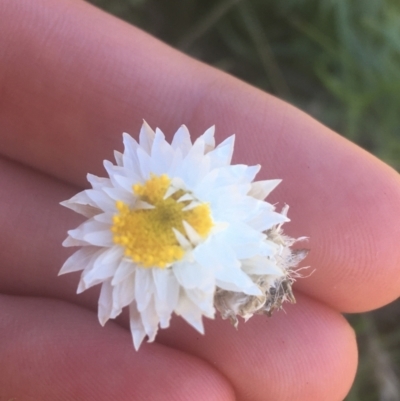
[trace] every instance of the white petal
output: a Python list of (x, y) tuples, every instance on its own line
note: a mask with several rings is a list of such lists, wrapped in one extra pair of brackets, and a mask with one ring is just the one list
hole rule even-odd
[(181, 150), (180, 149), (176, 149), (178, 150), (175, 150), (172, 160), (168, 169), (166, 172), (169, 177), (174, 177), (177, 175), (177, 171), (179, 171), (181, 165), (183, 160), (183, 155)]
[(112, 234), (109, 228), (109, 226), (103, 223), (96, 221), (93, 218), (83, 223), (75, 229), (68, 231), (69, 236), (74, 239), (81, 241), (84, 241), (89, 244), (99, 246), (113, 246), (112, 238)]
[(251, 188), (251, 189), (248, 194), (248, 195), (260, 200), (264, 200), (280, 183), (283, 180), (277, 179), (273, 180), (269, 180), (253, 182)]
[(135, 302), (132, 302), (129, 308), (130, 314), (130, 329), (135, 349), (138, 350), (143, 340), (146, 335), (142, 321), (141, 316), (137, 309)]
[(218, 234), (224, 241), (229, 244), (234, 251), (237, 258), (242, 259), (249, 258), (260, 253), (262, 249), (265, 249), (264, 243), (266, 238), (266, 235), (250, 227), (246, 224), (241, 222), (236, 222), (229, 225), (225, 230)]
[(109, 279), (102, 284), (99, 298), (98, 303), (98, 318), (101, 325), (104, 326), (109, 319), (111, 314), (112, 308), (112, 285)]
[[(144, 182), (145, 181), (141, 178), (138, 180), (134, 178), (130, 177), (125, 177), (120, 175), (116, 175), (115, 174), (114, 179), (118, 186), (119, 187), (124, 190), (129, 194), (130, 194), (131, 198), (134, 199), (136, 198), (133, 191), (133, 185)], [(120, 200), (125, 200), (121, 198)]]
[(196, 245), (202, 242), (202, 238), (200, 236), (190, 224), (184, 220), (183, 219), (182, 223), (188, 238), (193, 245)]
[(187, 174), (186, 175), (185, 182), (187, 189), (193, 190), (198, 184), (209, 172), (211, 168), (211, 163), (210, 159), (208, 155), (207, 155), (202, 158), (202, 159), (197, 165), (197, 167), (190, 171), (188, 166), (188, 170), (186, 170)]
[[(211, 169), (209, 173), (205, 176), (199, 185), (195, 190), (204, 190), (211, 187), (213, 192), (216, 189), (220, 189), (228, 186), (242, 184), (249, 184), (249, 191), (251, 188), (251, 182), (260, 169), (259, 165), (252, 166), (242, 165), (228, 165), (215, 168)], [(247, 195), (247, 191), (245, 194)]]
[(196, 247), (193, 251), (193, 255), (196, 262), (208, 269), (213, 269), (215, 274), (219, 270), (223, 269), (223, 265), (231, 262), (238, 266), (239, 264), (235, 256), (232, 251), (228, 249), (228, 253), (224, 254), (227, 247), (226, 245), (217, 239), (213, 238), (209, 238), (208, 240)]
[(178, 189), (186, 190), (186, 188), (185, 183), (183, 179), (175, 176), (175, 177), (172, 178), (171, 182), (171, 186)]
[(154, 291), (153, 285), (154, 286), (152, 278), (151, 269), (141, 268), (137, 268), (135, 279), (135, 296), (137, 304), (137, 307), (140, 312), (144, 310), (148, 305)]
[(183, 156), (186, 156), (192, 146), (192, 142), (191, 141), (189, 132), (186, 126), (182, 125), (177, 131), (174, 136), (171, 145), (174, 150), (180, 149), (182, 153)]
[(70, 199), (59, 203), (62, 204), (61, 205), (70, 209), (88, 218), (90, 218), (97, 214), (101, 211), (96, 203), (93, 202), (87, 195), (86, 191), (82, 191), (74, 196)]
[[(245, 189), (244, 195), (246, 195), (251, 188), (251, 184), (247, 179), (249, 174), (251, 171), (248, 166), (242, 165), (236, 165), (234, 166), (226, 166), (211, 170), (201, 179), (193, 190), (198, 199), (207, 200), (217, 191), (223, 192), (226, 188), (233, 188), (237, 191), (241, 192)], [(249, 184), (247, 186), (241, 184)]]
[(126, 133), (123, 133), (124, 152), (123, 157), (123, 164), (125, 168), (134, 172), (139, 171), (139, 163), (137, 157), (137, 149), (139, 146), (136, 140)]
[[(119, 188), (119, 182), (117, 179), (118, 176), (129, 178), (131, 182), (135, 183), (143, 181), (139, 170), (130, 170), (124, 167), (115, 166), (110, 162), (106, 160), (103, 163), (103, 164), (109, 176), (113, 187)], [(131, 192), (131, 190), (128, 191)]]
[(150, 178), (151, 168), (151, 158), (149, 154), (145, 152), (142, 148), (138, 148), (137, 152), (138, 160), (139, 160), (141, 177), (146, 181)]
[(68, 203), (68, 201), (64, 201), (59, 204), (70, 209), (76, 212), (77, 213), (82, 215), (88, 218), (90, 218), (101, 212), (102, 210), (96, 207), (88, 205), (88, 204)]
[(157, 295), (161, 301), (166, 302), (168, 301), (170, 292), (174, 293), (175, 290), (179, 288), (178, 283), (173, 273), (170, 269), (165, 269), (153, 268), (152, 271), (153, 278)]
[(182, 211), (186, 211), (191, 210), (201, 205), (203, 203), (196, 201), (192, 201), (192, 202), (185, 206), (182, 210)]
[[(178, 202), (190, 201), (194, 199), (192, 195), (190, 193), (186, 193), (180, 197), (177, 201)], [(166, 199), (166, 197), (163, 198)]]
[(62, 246), (67, 247), (83, 246), (87, 246), (89, 245), (87, 242), (80, 240), (75, 239), (69, 236), (62, 242)]
[(157, 129), (154, 140), (151, 153), (151, 159), (150, 166), (151, 172), (157, 175), (161, 175), (167, 173), (173, 160), (174, 152), (170, 144), (167, 143), (163, 134), (159, 129)]
[(160, 324), (161, 328), (167, 328), (173, 311), (177, 306), (179, 294), (179, 284), (171, 270), (159, 269), (153, 269), (153, 276), (156, 290), (155, 295), (155, 307), (160, 320)]
[(191, 244), (182, 233), (174, 228), (172, 228), (173, 231), (175, 235), (175, 237), (179, 243), (179, 244), (183, 249), (187, 250), (192, 249), (192, 245)]
[(258, 287), (257, 285), (253, 283), (251, 279), (239, 268), (235, 268), (230, 271), (226, 269), (218, 274), (216, 282), (217, 286), (225, 290), (237, 292), (242, 292), (249, 295), (259, 296), (262, 295), (262, 291)]
[(202, 313), (200, 309), (189, 299), (185, 293), (181, 293), (179, 298), (179, 302), (177, 307), (175, 310), (176, 314), (181, 316), (193, 327), (202, 334), (204, 334), (204, 328), (202, 320)]
[(170, 325), (170, 321), (172, 316), (173, 310), (169, 310), (169, 305), (165, 305), (165, 304), (158, 300), (157, 296), (155, 294), (155, 306), (156, 312), (159, 318), (159, 324), (161, 329), (164, 329), (169, 327)]
[(106, 230), (105, 230), (88, 233), (84, 235), (83, 240), (92, 245), (105, 247), (109, 247), (114, 245), (112, 232), (110, 230), (108, 226)]
[(175, 172), (175, 176), (183, 179), (186, 188), (190, 190), (194, 188), (203, 177), (209, 172), (210, 168), (210, 159), (208, 156), (204, 156), (204, 150), (205, 144), (203, 139), (198, 138), (182, 162), (180, 166), (178, 166)]
[(213, 195), (210, 199), (204, 200), (209, 203), (212, 211), (212, 216), (215, 221), (236, 222), (246, 221), (254, 217), (258, 212), (259, 206), (254, 198), (243, 196), (239, 186), (229, 186), (217, 191)]
[(149, 126), (146, 121), (143, 121), (143, 124), (140, 131), (139, 138), (140, 147), (149, 155), (150, 155), (153, 142), (155, 135), (154, 131)]
[(155, 209), (155, 206), (150, 204), (150, 203), (140, 200), (137, 200), (134, 205), (134, 209), (146, 209), (148, 210)]
[(217, 278), (217, 286), (225, 290), (243, 292), (249, 295), (262, 295), (262, 291), (253, 282), (250, 277), (239, 268), (235, 267), (230, 270), (226, 269), (221, 271)]
[[(134, 199), (134, 197), (132, 193), (132, 186), (129, 192), (121, 185), (122, 188), (104, 188), (103, 190), (112, 200), (117, 201), (121, 201), (127, 204), (131, 204)], [(128, 180), (126, 178), (122, 177), (121, 178)]]
[(172, 268), (175, 275), (180, 285), (185, 288), (190, 289), (198, 288), (205, 292), (209, 292), (215, 290), (215, 281), (213, 269), (208, 267), (203, 266), (196, 262), (187, 262), (183, 261), (174, 264)]
[(256, 165), (252, 166), (246, 166), (246, 168), (243, 175), (239, 181), (239, 183), (251, 183), (254, 179), (257, 174), (260, 170), (261, 169), (261, 165)]
[(87, 176), (86, 176), (89, 183), (91, 184), (92, 188), (96, 190), (99, 189), (101, 190), (104, 187), (109, 187), (111, 186), (111, 182), (109, 178), (99, 177), (96, 176), (92, 174), (87, 174)]
[(233, 291), (242, 292), (249, 295), (254, 295), (258, 296), (263, 294), (256, 284), (254, 284), (250, 277), (239, 268), (238, 267), (234, 267), (230, 269), (226, 268), (220, 271), (216, 275), (216, 282), (217, 286), (221, 288), (226, 290)]
[(113, 177), (114, 175), (120, 173), (118, 174), (123, 175), (124, 168), (119, 166), (116, 166), (111, 162), (107, 160), (104, 160), (103, 162), (103, 166), (108, 174), (112, 185), (115, 185), (113, 181)]
[(103, 213), (100, 213), (93, 217), (94, 220), (104, 224), (106, 224), (109, 226), (111, 226), (113, 222), (113, 217), (115, 213), (111, 212), (107, 212)]
[(214, 302), (214, 292), (206, 292), (197, 288), (195, 289), (185, 289), (188, 298), (200, 309), (203, 315), (210, 318), (214, 318), (215, 313), (215, 309), (213, 304)]
[[(77, 294), (78, 294), (86, 290), (87, 288), (85, 283), (82, 277), (88, 274), (94, 269), (95, 265), (95, 263), (98, 258), (105, 251), (101, 248), (96, 252), (94, 253), (91, 259), (87, 262), (81, 276), (79, 284), (78, 283)], [(101, 281), (97, 282), (100, 283)]]
[(120, 247), (116, 246), (108, 249), (100, 254), (95, 260), (93, 268), (87, 272), (83, 271), (81, 279), (86, 290), (87, 289), (107, 279), (112, 277), (117, 269), (124, 251)]
[(103, 190), (87, 190), (85, 191), (87, 195), (91, 200), (92, 204), (96, 205), (97, 207), (103, 211), (107, 211), (111, 210), (115, 208), (115, 201), (108, 196)]
[(225, 140), (214, 149), (207, 154), (211, 156), (211, 164), (212, 168), (216, 168), (225, 166), (230, 165), (232, 158), (234, 146), (235, 138), (234, 134)]
[(123, 154), (120, 152), (115, 150), (114, 153), (114, 157), (116, 162), (118, 166), (123, 166)]
[(285, 275), (283, 271), (272, 258), (265, 257), (258, 255), (248, 259), (242, 260), (242, 270), (248, 274), (261, 275), (271, 275), (281, 277)]
[(112, 285), (114, 286), (118, 284), (126, 279), (131, 275), (135, 273), (137, 267), (132, 261), (124, 259), (122, 259), (118, 266), (117, 270), (116, 271), (112, 280)]
[(159, 318), (156, 311), (154, 297), (151, 297), (150, 301), (147, 306), (144, 310), (140, 311), (141, 316), (143, 325), (146, 333), (148, 337), (148, 342), (153, 342), (158, 331)]
[(88, 246), (80, 249), (70, 256), (63, 265), (58, 275), (62, 275), (68, 273), (83, 270), (90, 260), (99, 249), (95, 247)]
[(207, 153), (211, 151), (215, 148), (215, 140), (214, 135), (215, 131), (215, 127), (213, 124), (213, 126), (207, 129), (202, 136), (203, 139), (205, 144), (205, 153)]
[(261, 295), (261, 292), (258, 288), (252, 281), (249, 276), (240, 269), (240, 264), (232, 248), (221, 240), (217, 238), (213, 238), (198, 246), (193, 253), (197, 262), (206, 267), (213, 268), (217, 284), (220, 288), (236, 291), (240, 291), (248, 294)]
[(164, 200), (168, 198), (178, 191), (179, 189), (171, 185), (167, 190), (163, 198)]
[(261, 211), (255, 216), (250, 220), (246, 223), (255, 229), (261, 231), (265, 231), (272, 228), (275, 225), (290, 221), (290, 219), (283, 215), (279, 213), (270, 211), (270, 212)]
[(114, 318), (118, 316), (121, 312), (124, 307), (132, 303), (135, 298), (135, 290), (134, 292), (135, 284), (135, 278), (133, 273), (123, 281), (114, 286), (113, 285), (113, 290), (112, 297), (113, 301), (111, 317)]

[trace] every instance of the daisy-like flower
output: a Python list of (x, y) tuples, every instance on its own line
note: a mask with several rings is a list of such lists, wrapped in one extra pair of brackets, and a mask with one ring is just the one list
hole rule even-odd
[(286, 212), (278, 213), (273, 206), (263, 200), (281, 181), (275, 180), (252, 182), (261, 166), (231, 165), (234, 142), (234, 135), (215, 147), (214, 127), (209, 129), (193, 143), (185, 126), (180, 127), (169, 145), (160, 129), (153, 130), (144, 122), (139, 135), (139, 143), (127, 134), (123, 135), (124, 153), (115, 152), (116, 165), (108, 161), (103, 162), (109, 178), (100, 178), (90, 174), (86, 177), (93, 188), (79, 193), (61, 204), (88, 218), (76, 229), (69, 231), (63, 246), (81, 246), (63, 265), (60, 274), (83, 270), (77, 292), (80, 293), (93, 286), (101, 284), (98, 311), (99, 322), (103, 325), (111, 318), (117, 317), (125, 306), (129, 306), (131, 332), (136, 350), (147, 335), (150, 342), (154, 340), (159, 328), (168, 328), (173, 313), (181, 316), (199, 332), (204, 333), (202, 316), (213, 318), (216, 310), (237, 325), (237, 316), (248, 318), (255, 313), (271, 314), (274, 309), (279, 309), (283, 301), (294, 301), (291, 289), (293, 269), (306, 253), (290, 251), (290, 247), (294, 241), (282, 234), (281, 225), (288, 220)]

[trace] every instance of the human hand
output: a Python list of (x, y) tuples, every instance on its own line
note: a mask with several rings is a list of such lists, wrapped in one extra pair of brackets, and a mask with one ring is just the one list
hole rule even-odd
[[(400, 253), (397, 246), (399, 230), (394, 218), (400, 211), (400, 187), (397, 173), (296, 109), (231, 77), (188, 58), (132, 27), (78, 0), (6, 0), (0, 3), (0, 165), (0, 252), (2, 256), (0, 272), (0, 399), (35, 400), (227, 400), (251, 401), (316, 400), (333, 401), (343, 399), (354, 377), (357, 355), (353, 331), (338, 312), (360, 312), (386, 304), (398, 296), (400, 280), (397, 270)], [(57, 204), (85, 187), (87, 171), (102, 176), (102, 159), (111, 159), (113, 150), (121, 148), (121, 132), (137, 133), (143, 118), (171, 135), (182, 122), (198, 135), (215, 123), (219, 141), (233, 132), (237, 134), (235, 162), (263, 165), (258, 179), (282, 178), (283, 182), (267, 200), (289, 204), (292, 222), (284, 227), (291, 236), (308, 235), (311, 252), (306, 262), (316, 269), (315, 274), (295, 284), (297, 304), (269, 318), (256, 316), (235, 331), (226, 320), (205, 321), (206, 336), (201, 336), (177, 317), (169, 329), (160, 331), (154, 344), (143, 344), (139, 352), (134, 351), (124, 317), (100, 328), (95, 313), (98, 294), (98, 287), (76, 296), (78, 275), (57, 276), (60, 267), (71, 251), (60, 247), (67, 230), (75, 227), (81, 219)]]

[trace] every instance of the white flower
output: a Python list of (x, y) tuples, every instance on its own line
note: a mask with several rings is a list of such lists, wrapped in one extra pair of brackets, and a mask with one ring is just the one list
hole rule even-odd
[[(181, 126), (169, 145), (159, 128), (154, 132), (145, 122), (140, 132), (139, 144), (128, 133), (123, 135), (124, 153), (115, 152), (116, 166), (108, 161), (103, 162), (109, 178), (100, 178), (90, 174), (86, 177), (93, 188), (79, 193), (61, 204), (88, 218), (79, 228), (69, 231), (63, 246), (81, 246), (63, 265), (60, 274), (83, 270), (78, 288), (78, 293), (102, 283), (98, 311), (99, 322), (103, 325), (111, 318), (117, 317), (125, 306), (130, 306), (130, 324), (134, 345), (137, 350), (146, 335), (153, 342), (159, 327), (168, 328), (172, 313), (179, 315), (203, 334), (202, 315), (213, 319), (216, 306), (223, 316), (232, 318), (232, 313), (247, 317), (253, 313), (258, 313), (267, 302), (265, 294), (286, 280), (290, 266), (283, 265), (279, 256), (286, 247), (270, 234), (275, 230), (280, 238), (277, 227), (288, 220), (285, 213), (276, 213), (272, 205), (263, 200), (278, 185), (280, 180), (252, 182), (261, 166), (231, 165), (234, 141), (233, 135), (215, 148), (214, 127), (210, 128), (192, 144), (187, 127)], [(259, 299), (258, 306), (244, 313), (232, 309), (232, 303), (221, 306), (221, 294), (226, 294), (226, 299), (238, 296), (248, 300)], [(262, 277), (269, 279), (270, 284), (260, 283)], [(236, 310), (240, 302), (235, 301)]]

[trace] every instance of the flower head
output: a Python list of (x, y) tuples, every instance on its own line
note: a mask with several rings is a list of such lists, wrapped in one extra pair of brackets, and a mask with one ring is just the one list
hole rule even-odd
[(255, 313), (271, 313), (286, 300), (294, 301), (291, 289), (293, 278), (292, 269), (305, 255), (289, 250), (294, 241), (282, 234), (281, 225), (288, 220), (285, 211), (279, 213), (263, 199), (279, 184), (280, 180), (252, 182), (261, 166), (231, 165), (234, 141), (233, 135), (215, 148), (214, 127), (209, 129), (193, 143), (185, 125), (178, 129), (170, 145), (159, 128), (154, 131), (144, 122), (140, 132), (139, 143), (127, 134), (123, 135), (124, 153), (115, 152), (116, 165), (108, 161), (103, 162), (109, 178), (100, 178), (89, 174), (87, 178), (92, 188), (79, 193), (61, 204), (88, 218), (77, 229), (69, 231), (63, 246), (81, 246), (63, 265), (60, 274), (83, 270), (78, 287), (78, 293), (98, 284), (102, 284), (99, 302), (98, 317), (103, 326), (108, 319), (117, 317), (125, 306), (129, 306), (131, 331), (136, 350), (146, 336), (153, 342), (159, 328), (168, 328), (172, 312), (181, 316), (198, 331), (203, 333), (202, 316), (214, 318), (216, 308), (224, 318), (229, 318), (237, 326), (237, 316), (248, 318)]

